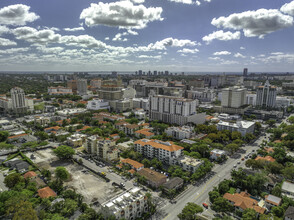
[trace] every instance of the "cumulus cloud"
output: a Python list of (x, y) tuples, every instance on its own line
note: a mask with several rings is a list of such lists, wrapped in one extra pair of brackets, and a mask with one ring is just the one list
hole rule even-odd
[(139, 55), (138, 58), (151, 59), (161, 59), (161, 55), (153, 56), (143, 55)]
[(245, 56), (240, 53), (236, 53), (235, 52), (234, 57), (239, 58), (246, 58), (246, 56)]
[(182, 50), (178, 50), (177, 52), (187, 54), (187, 53), (194, 54), (200, 51), (196, 48), (194, 49), (183, 48)]
[(182, 40), (170, 38), (166, 38), (153, 44), (149, 44), (148, 47), (155, 49), (161, 50), (165, 50), (167, 46), (168, 47), (179, 47), (192, 46), (196, 46), (197, 44), (196, 42), (189, 40)]
[(292, 2), (284, 4), (280, 9), (282, 12), (290, 15), (294, 16), (294, 1), (292, 1)]
[(61, 37), (60, 42), (70, 46), (84, 47), (93, 48), (106, 48), (107, 45), (104, 43), (100, 41), (95, 39), (94, 37), (87, 35), (81, 35), (77, 36), (71, 35), (66, 35)]
[(0, 46), (13, 46), (17, 45), (17, 43), (8, 39), (2, 38), (0, 38)]
[(241, 46), (240, 49), (241, 50), (245, 50), (246, 48)]
[(207, 59), (214, 60), (221, 60), (221, 58), (219, 57), (210, 57)]
[(27, 47), (25, 48), (12, 48), (4, 50), (0, 50), (0, 53), (3, 54), (12, 54), (16, 53), (25, 52), (29, 50), (29, 48)]
[(1, 26), (0, 24), (0, 36), (5, 33), (9, 33), (10, 32), (9, 28), (5, 27), (7, 26)]
[(110, 40), (110, 38), (109, 37), (105, 37), (105, 40)]
[(52, 30), (46, 29), (48, 30), (38, 30), (34, 28), (24, 26), (26, 27), (20, 27), (13, 30), (12, 31), (12, 32), (18, 40), (24, 40), (28, 42), (44, 44), (51, 43), (58, 43), (61, 37), (61, 35), (57, 34)]
[[(126, 41), (129, 39), (125, 38), (122, 38), (122, 36), (125, 36), (123, 34), (119, 33), (115, 35), (115, 37), (111, 40), (114, 41)], [(126, 33), (125, 31), (124, 33)]]
[(197, 0), (195, 3), (199, 6), (200, 4), (201, 6), (201, 2)]
[(40, 17), (39, 16), (32, 12), (29, 12), (30, 8), (29, 6), (21, 4), (15, 4), (17, 5), (12, 5), (4, 7), (0, 9), (0, 24), (8, 25), (12, 25), (17, 26), (26, 25), (26, 23), (35, 21), (36, 20)]
[(84, 19), (86, 25), (92, 27), (92, 26), (103, 25), (131, 29), (129, 28), (141, 29), (146, 27), (149, 22), (156, 21), (160, 21), (164, 19), (161, 17), (162, 9), (161, 7), (153, 7), (147, 8), (143, 5), (135, 5), (129, 1), (121, 1), (119, 2), (115, 2), (107, 3), (99, 2), (98, 4), (92, 3), (90, 7), (84, 9), (80, 15), (80, 19)]
[(225, 32), (222, 30), (218, 31), (216, 31), (208, 35), (203, 37), (202, 40), (206, 42), (208, 44), (212, 42), (212, 41), (216, 39), (217, 40), (225, 41), (234, 40), (240, 39), (240, 35), (241, 35), (239, 31), (235, 32), (234, 33), (229, 31)]
[(286, 54), (282, 53), (280, 54), (273, 54), (270, 56), (264, 58), (260, 58), (261, 61), (265, 63), (279, 63), (284, 62), (292, 64), (294, 63), (294, 54), (290, 54), (288, 53)]
[(228, 51), (221, 51), (213, 53), (213, 55), (217, 56), (224, 55), (229, 55), (232, 53)]
[(76, 27), (74, 28), (65, 28), (62, 30), (70, 32), (80, 31), (84, 31), (85, 30), (84, 27)]
[(230, 15), (226, 17), (213, 18), (211, 24), (219, 28), (224, 28), (238, 30), (243, 30), (245, 37), (256, 37), (263, 38), (265, 35), (281, 29), (289, 27), (293, 25), (293, 17), (286, 15), (282, 14), (279, 10), (273, 9), (260, 9), (255, 11), (247, 11), (240, 13), (235, 13)]
[(169, 1), (178, 3), (189, 4), (193, 4), (193, 1), (191, 0), (169, 0)]
[(133, 2), (137, 4), (141, 4), (145, 2), (145, 0), (130, 0)]

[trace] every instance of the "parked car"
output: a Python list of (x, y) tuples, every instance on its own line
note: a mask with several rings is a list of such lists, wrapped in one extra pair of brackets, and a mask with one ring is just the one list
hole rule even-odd
[(202, 203), (203, 207), (207, 209), (208, 209), (208, 205), (206, 203)]

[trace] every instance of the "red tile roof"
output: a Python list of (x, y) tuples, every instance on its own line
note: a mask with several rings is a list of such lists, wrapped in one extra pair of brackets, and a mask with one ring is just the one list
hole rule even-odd
[(130, 165), (136, 169), (138, 169), (142, 167), (144, 167), (144, 165), (143, 164), (131, 159), (128, 158), (120, 161), (123, 163), (125, 163)]
[[(149, 145), (155, 148), (157, 148), (165, 150), (172, 152), (179, 150), (183, 150), (184, 148), (180, 146), (173, 144), (174, 143), (170, 141), (164, 142), (162, 140), (162, 144), (161, 141), (155, 142), (158, 140), (150, 140), (142, 139), (135, 142), (134, 143), (134, 144), (138, 144), (142, 146)], [(168, 143), (171, 145), (167, 145), (163, 143)]]
[(8, 137), (8, 139), (12, 139), (24, 136), (25, 136), (29, 135), (25, 133), (26, 134), (21, 134)]
[(26, 173), (25, 172), (24, 177), (25, 179), (30, 178), (37, 176), (37, 175), (34, 171), (30, 171)]
[(47, 186), (48, 187), (45, 187), (41, 189), (38, 190), (38, 194), (40, 198), (43, 198), (56, 197), (57, 195), (51, 188)]
[(262, 157), (258, 156), (254, 159), (257, 160), (261, 160), (269, 162), (274, 162), (275, 160), (273, 157), (269, 156)]

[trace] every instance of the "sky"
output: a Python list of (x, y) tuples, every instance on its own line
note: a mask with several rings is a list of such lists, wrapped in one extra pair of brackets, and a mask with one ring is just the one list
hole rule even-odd
[(241, 72), (246, 66), (250, 72), (294, 72), (294, 1), (286, 0), (139, 0), (124, 0), (104, 1), (82, 0), (0, 0), (0, 71), (135, 71), (141, 69), (145, 71), (152, 70), (178, 72)]

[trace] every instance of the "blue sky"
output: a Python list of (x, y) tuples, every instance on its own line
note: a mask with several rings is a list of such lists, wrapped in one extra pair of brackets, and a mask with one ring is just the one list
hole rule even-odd
[(134, 71), (139, 69), (150, 70), (169, 70), (173, 72), (187, 71), (240, 72), (246, 66), (250, 72), (293, 72), (294, 62), (294, 1), (284, 0), (149, 0), (96, 1), (90, 0), (52, 0), (48, 1), (32, 0), (0, 0), (0, 70), (25, 71), (93, 71), (109, 70), (124, 71)]

